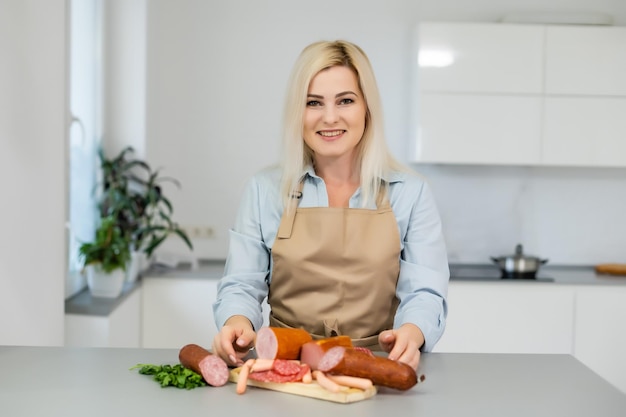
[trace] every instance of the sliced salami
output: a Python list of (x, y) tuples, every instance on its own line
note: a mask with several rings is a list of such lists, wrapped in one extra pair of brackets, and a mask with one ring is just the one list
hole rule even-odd
[(310, 372), (310, 367), (306, 364), (301, 364), (299, 373), (297, 375), (297, 381), (302, 381), (305, 375), (309, 372)]
[(297, 375), (282, 375), (277, 372), (273, 370), (268, 371), (256, 372), (249, 374), (248, 379), (254, 380), (262, 382), (286, 383), (291, 382), (297, 382)]
[(363, 347), (355, 347), (352, 349), (366, 353), (372, 356), (375, 356), (373, 352), (369, 348)]
[(302, 381), (303, 377), (310, 369), (308, 365), (304, 364), (300, 364), (294, 361), (279, 360), (275, 360), (274, 367), (273, 369), (267, 371), (255, 372), (249, 374), (248, 378), (251, 379), (262, 382), (273, 382), (280, 383), (297, 382)]
[(290, 360), (286, 360), (276, 359), (273, 365), (273, 370), (282, 375), (288, 376), (293, 375), (298, 375), (301, 371), (301, 365), (294, 361)]

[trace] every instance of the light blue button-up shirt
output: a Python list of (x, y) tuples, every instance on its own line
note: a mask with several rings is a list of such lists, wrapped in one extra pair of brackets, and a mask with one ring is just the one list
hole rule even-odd
[[(449, 277), (447, 254), (439, 214), (429, 186), (421, 176), (406, 172), (394, 172), (386, 179), (389, 183), (389, 199), (398, 225), (401, 241), (400, 270), (396, 293), (400, 302), (394, 321), (394, 329), (406, 323), (412, 323), (418, 326), (426, 337), (423, 351), (430, 351), (443, 333), (447, 314), (446, 300)], [(242, 315), (248, 318), (257, 330), (263, 325), (262, 302), (267, 296), (272, 276), (272, 260), (271, 253), (283, 212), (283, 204), (280, 195), (280, 169), (272, 168), (257, 173), (246, 185), (234, 227), (230, 231), (230, 247), (223, 277), (218, 286), (217, 301), (212, 305), (217, 327), (221, 329), (226, 320), (233, 315)], [(310, 168), (305, 179), (299, 207), (328, 207), (328, 198), (325, 182)], [(361, 193), (359, 188), (350, 199), (349, 207), (360, 207)]]

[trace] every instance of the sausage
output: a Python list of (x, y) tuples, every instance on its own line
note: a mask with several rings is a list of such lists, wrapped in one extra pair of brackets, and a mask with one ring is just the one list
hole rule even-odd
[(328, 379), (329, 379), (341, 386), (345, 386), (353, 388), (357, 388), (365, 391), (373, 387), (373, 382), (369, 379), (343, 375), (326, 375)]
[(299, 360), (301, 348), (305, 343), (312, 341), (311, 335), (306, 331), (302, 329), (292, 328), (262, 327), (257, 333), (255, 347), (258, 359), (276, 359)]
[(225, 361), (218, 356), (212, 354), (205, 349), (195, 344), (189, 344), (180, 349), (179, 356), (179, 360), (181, 365), (194, 371), (201, 375), (208, 384), (214, 386), (221, 386), (225, 385), (229, 377), (229, 370)]
[(320, 360), (326, 351), (333, 347), (337, 346), (352, 347), (352, 342), (349, 336), (342, 335), (340, 336), (330, 337), (309, 342), (304, 344), (301, 349), (300, 358), (301, 362), (309, 365), (312, 370), (317, 370), (319, 360)]
[(417, 375), (414, 369), (410, 366), (404, 363), (383, 357), (371, 355), (358, 349), (353, 349), (340, 346), (329, 349), (318, 363), (318, 369), (323, 372), (331, 374), (351, 376), (370, 379), (374, 385), (383, 386), (400, 390), (407, 390), (417, 384)]
[(247, 386), (248, 377), (250, 372), (250, 368), (249, 364), (245, 363), (241, 368), (236, 387), (236, 390), (237, 394), (244, 394), (246, 390)]
[(265, 359), (256, 359), (253, 364), (251, 368), (251, 372), (258, 372), (267, 371), (273, 368), (274, 361), (273, 360)]
[(313, 371), (313, 376), (321, 387), (331, 392), (336, 393), (340, 391), (341, 387), (340, 385), (333, 381), (322, 372), (315, 370), (317, 371)]

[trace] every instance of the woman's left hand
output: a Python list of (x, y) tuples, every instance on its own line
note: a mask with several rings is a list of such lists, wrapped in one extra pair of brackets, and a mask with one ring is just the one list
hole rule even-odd
[(389, 353), (388, 358), (393, 360), (397, 360), (406, 363), (417, 370), (420, 358), (420, 349), (424, 342), (424, 336), (421, 330), (415, 325), (409, 323), (405, 323), (400, 328), (389, 330), (385, 330), (379, 334), (379, 343), (383, 350)]

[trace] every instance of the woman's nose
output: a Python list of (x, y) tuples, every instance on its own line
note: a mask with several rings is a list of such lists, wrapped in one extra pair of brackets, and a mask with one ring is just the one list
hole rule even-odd
[(331, 105), (325, 107), (323, 116), (324, 118), (324, 122), (329, 123), (329, 124), (337, 122), (338, 118), (338, 110), (335, 106)]

